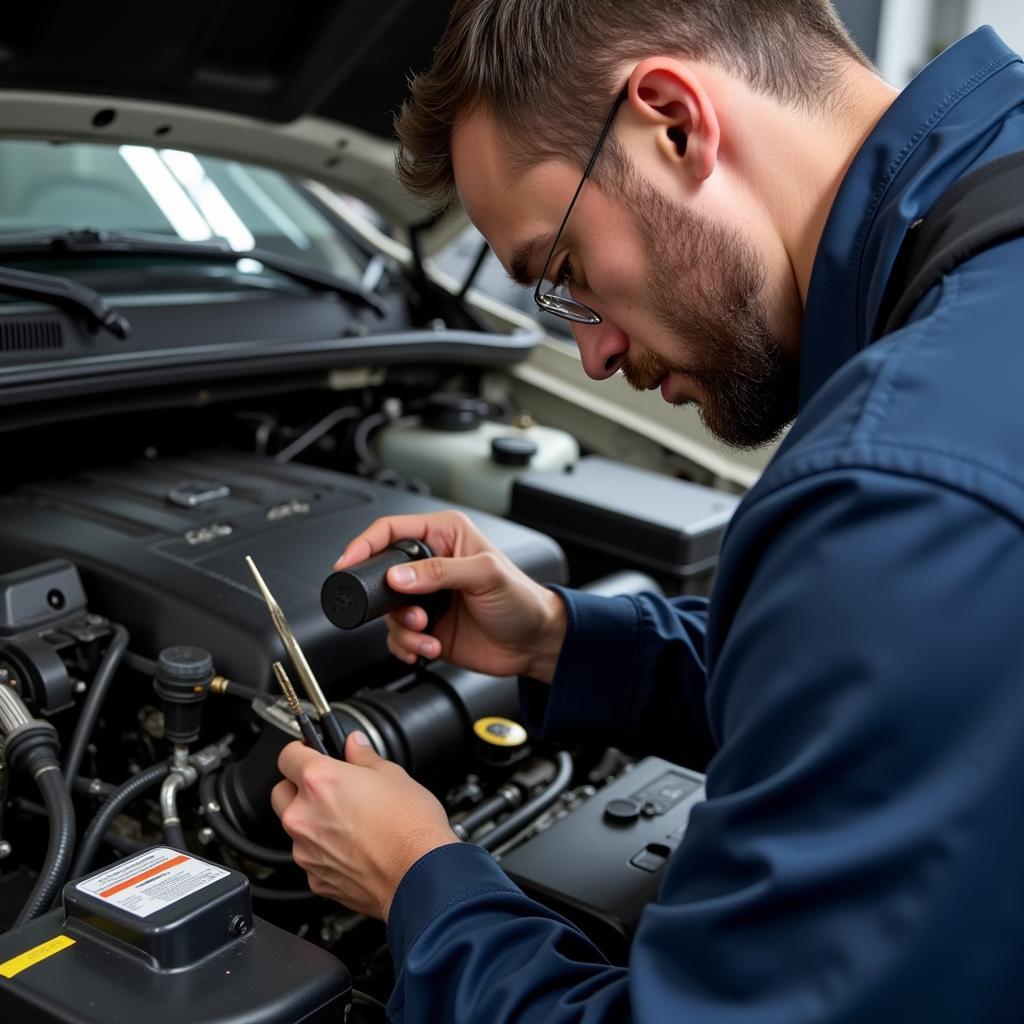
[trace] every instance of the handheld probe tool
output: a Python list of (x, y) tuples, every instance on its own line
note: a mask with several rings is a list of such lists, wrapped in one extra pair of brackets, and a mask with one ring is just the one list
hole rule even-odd
[(325, 745), (332, 756), (344, 761), (345, 732), (340, 722), (327, 701), (283, 613), (250, 556), (246, 556), (246, 562), (252, 573), (270, 613), (273, 622), (309, 699), (313, 706), (323, 732)]
[(278, 662), (273, 662), (273, 669), (279, 685), (293, 713), (306, 745), (321, 754), (327, 755), (327, 751), (319, 734), (299, 700), (283, 666)]

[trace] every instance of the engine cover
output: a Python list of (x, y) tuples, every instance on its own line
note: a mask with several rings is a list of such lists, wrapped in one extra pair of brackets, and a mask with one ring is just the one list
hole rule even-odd
[[(271, 663), (286, 656), (244, 559), (251, 555), (282, 608), (321, 683), (333, 698), (342, 697), (366, 681), (360, 674), (388, 660), (383, 621), (372, 622), (352, 632), (340, 632), (325, 619), (320, 606), (320, 587), (345, 544), (378, 516), (435, 512), (451, 504), (370, 483), (355, 477), (263, 457), (202, 453), (189, 458), (145, 460), (133, 465), (85, 471), (68, 480), (29, 484), (0, 499), (0, 572), (62, 556), (76, 563), (86, 586), (90, 609), (125, 625), (131, 633), (131, 650), (152, 658), (167, 645), (192, 644), (211, 651), (218, 673), (266, 689), (273, 685)], [(540, 582), (565, 582), (567, 568), (560, 548), (547, 536), (486, 514), (465, 509), (481, 530), (522, 569)]]

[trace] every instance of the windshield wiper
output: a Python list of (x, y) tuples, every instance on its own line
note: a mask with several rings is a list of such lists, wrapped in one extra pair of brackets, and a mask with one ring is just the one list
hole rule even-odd
[(108, 305), (100, 294), (93, 289), (58, 275), (40, 274), (0, 266), (0, 291), (25, 298), (47, 301), (53, 304), (69, 307), (97, 326), (107, 330), (121, 340), (128, 338), (131, 329), (128, 321), (119, 311)]
[(222, 239), (198, 242), (153, 233), (137, 232), (109, 232), (92, 227), (67, 231), (44, 231), (8, 234), (0, 234), (0, 257), (61, 255), (87, 253), (168, 256), (232, 263), (245, 259), (257, 261), (270, 269), (317, 290), (331, 292), (360, 302), (381, 316), (385, 315), (385, 307), (379, 299), (358, 284), (284, 256), (259, 249), (235, 251)]

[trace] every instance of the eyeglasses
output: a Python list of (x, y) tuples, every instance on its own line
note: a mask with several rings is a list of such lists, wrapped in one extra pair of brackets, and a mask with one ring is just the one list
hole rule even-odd
[(596, 146), (554, 239), (534, 294), (534, 301), (542, 311), (571, 322), (588, 325), (599, 325), (603, 318), (590, 307), (569, 297), (555, 294), (564, 282), (560, 280), (548, 292), (541, 292), (559, 241), (582, 189), (591, 173), (613, 124), (619, 108), (628, 95), (628, 84), (617, 96), (607, 118)]

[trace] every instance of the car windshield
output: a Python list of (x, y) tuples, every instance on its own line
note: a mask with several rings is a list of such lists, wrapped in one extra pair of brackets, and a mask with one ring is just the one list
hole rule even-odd
[(364, 268), (362, 256), (347, 244), (337, 227), (291, 178), (272, 170), (178, 150), (140, 146), (3, 140), (0, 144), (0, 236), (25, 232), (93, 228), (111, 232), (143, 232), (201, 243), (220, 238), (239, 253), (255, 248), (290, 258), (345, 279), (359, 281)]

